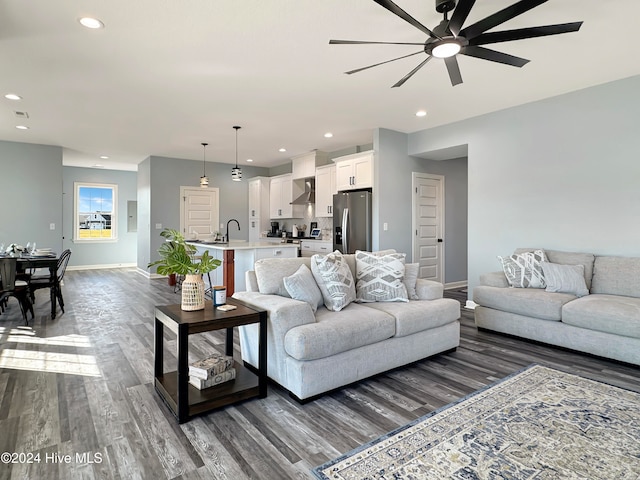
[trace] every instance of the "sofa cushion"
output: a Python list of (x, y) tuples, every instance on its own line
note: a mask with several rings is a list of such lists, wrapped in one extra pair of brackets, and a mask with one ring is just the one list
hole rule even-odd
[(283, 279), (284, 285), (291, 298), (309, 303), (314, 313), (318, 310), (316, 309), (323, 304), (323, 297), (321, 292), (310, 269), (306, 265), (302, 264), (294, 274)]
[(542, 269), (540, 262), (547, 260), (543, 250), (536, 250), (533, 252), (525, 252), (504, 257), (498, 256), (503, 268), (506, 277), (510, 285), (517, 288), (543, 288), (546, 286)]
[(575, 299), (574, 295), (563, 293), (551, 293), (541, 289), (502, 288), (498, 287), (482, 286), (474, 287), (473, 294), (473, 298), (474, 302), (482, 306), (487, 307), (506, 312), (512, 313), (553, 321), (560, 321), (563, 305)]
[[(593, 274), (593, 268), (595, 256), (590, 253), (568, 252), (544, 249), (548, 261), (556, 264), (575, 265), (582, 264), (584, 267), (585, 282), (589, 290), (591, 286), (591, 281)], [(527, 251), (534, 251), (534, 248), (517, 248), (514, 253), (521, 253)]]
[(408, 302), (407, 288), (403, 282), (405, 270), (405, 254), (396, 253), (385, 255), (378, 255), (363, 251), (356, 251), (356, 302)]
[(351, 271), (341, 253), (336, 250), (335, 252), (325, 255), (316, 254), (311, 257), (311, 269), (314, 277), (322, 293), (325, 305), (329, 310), (336, 311), (340, 311), (356, 299), (355, 283)]
[(434, 328), (456, 321), (460, 316), (460, 303), (452, 299), (444, 299), (440, 299), (427, 301), (412, 301), (408, 303), (397, 303), (389, 302), (367, 303), (366, 307), (387, 313), (395, 318), (395, 336), (398, 337), (408, 336), (417, 332)]
[[(326, 357), (391, 338), (395, 332), (395, 318), (383, 312), (370, 309), (355, 303), (338, 312), (330, 311), (323, 307), (319, 308), (316, 314), (316, 323), (304, 325), (289, 330), (284, 337), (284, 346), (286, 353), (298, 360), (312, 360)], [(345, 369), (349, 365), (343, 365)]]
[(635, 338), (640, 338), (640, 298), (601, 294), (592, 294), (568, 303), (563, 307), (562, 322), (573, 326)]
[(585, 281), (584, 274), (584, 265), (566, 265), (547, 262), (541, 262), (545, 278), (547, 292), (569, 293), (581, 297), (589, 294)]
[(287, 297), (290, 297), (283, 283), (283, 278), (290, 276), (295, 273), (303, 263), (310, 268), (310, 258), (269, 258), (257, 260), (254, 267), (256, 278), (260, 293), (265, 294), (274, 294)]
[(595, 260), (592, 286), (591, 293), (602, 294), (619, 295), (640, 298), (640, 258), (636, 258), (605, 256), (598, 256)]

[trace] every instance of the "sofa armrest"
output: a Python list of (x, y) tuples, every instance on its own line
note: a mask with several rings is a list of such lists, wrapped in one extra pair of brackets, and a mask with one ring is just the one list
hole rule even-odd
[(277, 343), (283, 342), (285, 334), (292, 328), (302, 325), (315, 322), (315, 317), (309, 304), (286, 297), (270, 294), (262, 294), (258, 292), (234, 292), (233, 297), (246, 303), (252, 307), (261, 310), (266, 310), (268, 314), (268, 330)]
[(480, 286), (487, 286), (507, 288), (510, 286), (505, 275), (503, 271), (496, 272), (492, 272), (480, 275)]
[(418, 278), (416, 282), (416, 292), (419, 300), (434, 300), (438, 299), (443, 298), (443, 294), (444, 288), (442, 283), (420, 278)]

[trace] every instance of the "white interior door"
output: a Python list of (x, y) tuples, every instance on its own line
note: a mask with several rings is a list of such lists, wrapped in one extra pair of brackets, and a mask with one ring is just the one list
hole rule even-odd
[(414, 194), (413, 211), (413, 229), (414, 233), (413, 246), (413, 263), (420, 263), (419, 277), (444, 283), (444, 243), (443, 239), (444, 225), (444, 176), (419, 173), (412, 173), (412, 185)]
[(194, 234), (204, 236), (219, 231), (219, 188), (181, 187), (180, 192), (181, 209), (180, 222), (180, 230), (187, 239), (193, 238)]

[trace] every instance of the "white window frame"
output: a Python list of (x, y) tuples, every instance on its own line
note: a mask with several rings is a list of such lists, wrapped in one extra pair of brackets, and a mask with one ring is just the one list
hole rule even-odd
[[(74, 232), (73, 239), (74, 243), (112, 243), (118, 241), (118, 231), (117, 227), (118, 219), (118, 184), (83, 182), (74, 182), (74, 211), (73, 224)], [(103, 188), (112, 190), (112, 202), (113, 202), (111, 214), (111, 236), (107, 238), (100, 237), (94, 238), (81, 238), (80, 230), (87, 230), (80, 228), (80, 216), (81, 212), (79, 211), (80, 205), (80, 188)]]

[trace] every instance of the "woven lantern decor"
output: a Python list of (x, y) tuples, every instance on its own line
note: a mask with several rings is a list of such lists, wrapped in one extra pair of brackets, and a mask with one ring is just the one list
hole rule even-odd
[(202, 276), (198, 274), (187, 274), (182, 283), (182, 291), (181, 309), (185, 311), (193, 311), (205, 309), (205, 297), (204, 293), (205, 289), (205, 285)]

